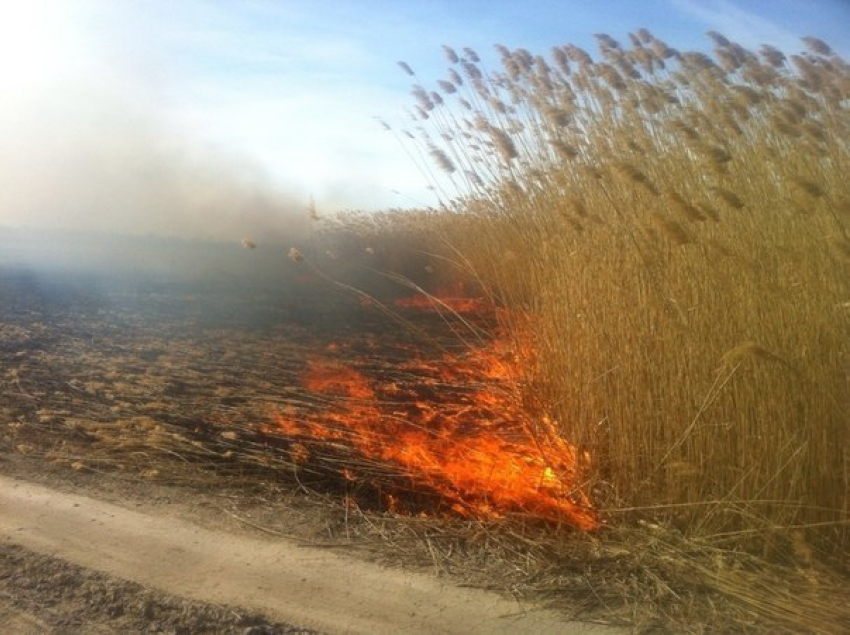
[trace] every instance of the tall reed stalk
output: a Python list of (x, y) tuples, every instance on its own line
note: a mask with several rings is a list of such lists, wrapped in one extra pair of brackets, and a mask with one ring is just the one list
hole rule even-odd
[(612, 520), (629, 514), (650, 515), (680, 526), (688, 535), (775, 552), (806, 554), (813, 548), (846, 559), (850, 534), (850, 439), (848, 385), (850, 301), (850, 66), (821, 41), (804, 37), (807, 52), (789, 56), (769, 45), (754, 53), (711, 32), (715, 53), (679, 52), (644, 29), (630, 34), (628, 47), (600, 34), (598, 58), (572, 45), (552, 49), (549, 58), (499, 46), (502, 68), (489, 71), (471, 49), (458, 52), (446, 47), (450, 75), (432, 91), (417, 84), (413, 112), (422, 161), (455, 221), (446, 239), (458, 261), (517, 316), (517, 338), (533, 323), (536, 345), (527, 384), (528, 402), (558, 421), (563, 435), (589, 454), (586, 489)]

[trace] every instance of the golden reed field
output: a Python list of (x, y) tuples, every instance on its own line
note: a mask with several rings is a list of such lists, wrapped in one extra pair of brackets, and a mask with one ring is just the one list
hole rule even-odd
[[(578, 448), (582, 477), (577, 487), (592, 500), (609, 527), (638, 526), (686, 541), (661, 551), (687, 575), (706, 576), (766, 612), (790, 619), (791, 628), (838, 628), (818, 576), (846, 578), (850, 512), (850, 403), (848, 354), (850, 314), (850, 66), (819, 39), (803, 38), (801, 53), (787, 54), (767, 44), (753, 52), (711, 31), (712, 55), (674, 50), (643, 28), (622, 43), (599, 33), (597, 56), (571, 45), (554, 48), (547, 57), (499, 46), (501, 68), (486, 68), (475, 51), (444, 48), (449, 64), (447, 77), (428, 87), (405, 62), (399, 64), (414, 82), (410, 129), (383, 125), (403, 143), (442, 199), (439, 209), (389, 214), (371, 222), (370, 232), (405, 235), (437, 264), (434, 276), (476, 283), (501, 310), (501, 319), (523, 362), (523, 402), (555, 425), (563, 437)], [(744, 552), (761, 566), (778, 565), (802, 578), (780, 582), (741, 565), (712, 569), (711, 561)], [(356, 216), (342, 220), (353, 228), (367, 222)], [(804, 587), (813, 605), (804, 609)]]

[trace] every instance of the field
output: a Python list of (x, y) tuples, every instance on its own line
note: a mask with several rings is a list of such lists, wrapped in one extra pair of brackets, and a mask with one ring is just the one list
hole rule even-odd
[(411, 129), (386, 127), (409, 145), (444, 202), (441, 208), (417, 219), (420, 234), (432, 235), (431, 253), (439, 254), (444, 273), (476, 282), (504, 312), (503, 322), (524, 358), (525, 403), (558, 426), (563, 438), (576, 446), (582, 488), (612, 526), (643, 520), (681, 532), (685, 538), (724, 552), (744, 551), (801, 572), (828, 561), (846, 576), (848, 545), (848, 336), (850, 261), (850, 191), (843, 176), (848, 166), (850, 68), (825, 42), (803, 37), (804, 52), (788, 55), (768, 45), (753, 53), (712, 31), (713, 55), (676, 51), (644, 29), (629, 35), (628, 47), (600, 33), (598, 59), (572, 45), (555, 49), (548, 58), (499, 46), (502, 68), (487, 70), (474, 51), (445, 48), (449, 75), (430, 91), (406, 64), (401, 68), (415, 79)]
[[(600, 34), (598, 60), (573, 45), (555, 49), (548, 58), (500, 48), (502, 69), (487, 70), (474, 51), (446, 49), (450, 74), (431, 91), (415, 76), (412, 130), (390, 125), (444, 202), (434, 209), (329, 216), (310, 208), (313, 229), (308, 239), (277, 249), (231, 248), (240, 273), (230, 281), (208, 270), (202, 282), (98, 282), (1, 270), (0, 341), (3, 364), (2, 446), (15, 470), (75, 474), (74, 478), (133, 479), (196, 492), (242, 492), (261, 528), (281, 530), (262, 505), (313, 506), (300, 536), (378, 546), (384, 561), (431, 567), (441, 575), (554, 605), (574, 617), (641, 630), (841, 631), (847, 622), (850, 499), (848, 355), (850, 312), (850, 189), (844, 176), (850, 167), (850, 67), (821, 41), (805, 39), (806, 52), (788, 56), (768, 45), (753, 53), (713, 33), (714, 55), (675, 51), (643, 29), (624, 46)], [(259, 286), (241, 284), (253, 265), (264, 270)]]

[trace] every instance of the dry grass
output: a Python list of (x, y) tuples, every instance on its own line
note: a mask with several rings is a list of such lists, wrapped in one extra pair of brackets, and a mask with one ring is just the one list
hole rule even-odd
[[(270, 412), (328, 413), (329, 396), (300, 389), (301, 355), (324, 348), (310, 331), (291, 326), (264, 334), (236, 329), (201, 331), (188, 338), (180, 321), (157, 320), (123, 335), (113, 321), (92, 322), (83, 314), (77, 318), (94, 336), (83, 340), (58, 334), (79, 332), (74, 321), (5, 329), (3, 343), (62, 342), (56, 350), (20, 361), (6, 376), (3, 409), (7, 420), (0, 435), (0, 448), (9, 466), (28, 463), (39, 476), (57, 468), (56, 477), (66, 480), (68, 468), (92, 482), (172, 484), (204, 496), (227, 491), (238, 508), (223, 510), (256, 529), (310, 543), (345, 545), (393, 565), (403, 561), (473, 585), (495, 589), (532, 602), (549, 601), (582, 619), (676, 632), (812, 630), (838, 631), (847, 618), (846, 581), (822, 565), (801, 532), (779, 530), (772, 535), (774, 546), (796, 556), (793, 568), (742, 552), (740, 539), (698, 538), (661, 523), (621, 521), (624, 514), (607, 511), (608, 525), (599, 532), (585, 533), (520, 512), (492, 520), (435, 515), (444, 496), (432, 496), (420, 486), (403, 492), (409, 474), (335, 443), (330, 446), (302, 435), (297, 442), (266, 429)], [(377, 332), (373, 325), (362, 333), (363, 341), (343, 340), (351, 348), (351, 361), (390, 377), (399, 373), (399, 356), (391, 348), (378, 355), (369, 343)], [(463, 392), (481, 373), (472, 372), (444, 386), (431, 407), (441, 408), (452, 383)], [(394, 484), (406, 508), (386, 512), (387, 484)], [(145, 351), (162, 350), (155, 365), (139, 364)], [(310, 508), (310, 521), (292, 523), (292, 505), (296, 516)], [(732, 355), (765, 355), (750, 345)], [(60, 385), (68, 377), (67, 390), (44, 390), (44, 386)], [(340, 478), (340, 471), (360, 474), (358, 481)], [(221, 357), (220, 341), (228, 341), (226, 357)], [(406, 370), (406, 381), (414, 385), (420, 382)], [(493, 412), (478, 411), (483, 418), (494, 419)], [(428, 517), (410, 513), (427, 509)], [(429, 343), (421, 350), (437, 353)], [(388, 337), (406, 335), (401, 329)]]
[[(554, 49), (549, 59), (499, 46), (503, 69), (490, 71), (468, 52), (446, 51), (452, 67), (434, 94), (419, 86), (414, 114), (422, 145), (423, 169), (443, 198), (444, 217), (434, 228), (445, 236), (445, 261), (485, 284), (492, 296), (519, 316), (518, 338), (532, 321), (537, 338), (526, 387), (528, 404), (557, 420), (565, 437), (590, 453), (586, 489), (616, 527), (646, 518), (708, 548), (755, 554), (761, 562), (803, 568), (826, 562), (846, 578), (850, 525), (850, 442), (848, 376), (850, 248), (850, 190), (845, 176), (850, 168), (850, 66), (823, 43), (806, 37), (807, 52), (788, 56), (768, 45), (753, 53), (713, 32), (714, 56), (675, 51), (644, 29), (630, 35), (630, 47), (599, 34), (599, 59), (571, 45)], [(738, 576), (730, 592), (754, 606), (765, 599), (765, 589)], [(429, 153), (442, 173), (425, 168)]]

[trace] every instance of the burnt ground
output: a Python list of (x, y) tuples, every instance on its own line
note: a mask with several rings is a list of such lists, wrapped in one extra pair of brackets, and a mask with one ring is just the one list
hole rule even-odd
[[(381, 555), (373, 522), (363, 512), (384, 512), (374, 491), (354, 491), (350, 484), (308, 472), (293, 476), (283, 447), (261, 431), (285, 407), (319, 407), (299, 392), (299, 377), (309, 356), (331, 349), (368, 366), (384, 363), (374, 350), (386, 347), (392, 332), (407, 359), (413, 346), (422, 344), (422, 329), (432, 328), (427, 347), (438, 337), (449, 348), (459, 342), (441, 323), (419, 323), (416, 335), (357, 298), (325, 289), (317, 302), (314, 280), (300, 290), (250, 287), (206, 281), (114, 280), (104, 277), (10, 269), (0, 269), (0, 472), (71, 492), (88, 492), (99, 498), (183, 516), (205, 525), (237, 532), (273, 533), (313, 544), (349, 544), (366, 559), (403, 561), (428, 571), (443, 567), (435, 560), (423, 567), (421, 550), (405, 545)], [(0, 616), (21, 632), (199, 632), (279, 633), (306, 632), (241, 609), (187, 601), (13, 545), (0, 547)]]
[[(304, 470), (293, 460), (291, 444), (268, 432), (280, 412), (321, 412), (324, 396), (305, 393), (301, 375), (315, 357), (343, 361), (369, 375), (388, 373), (401, 361), (432, 356), (437, 348), (463, 348), (457, 333), (433, 316), (405, 315), (406, 324), (314, 277), (253, 285), (234, 280), (69, 274), (0, 266), (0, 474), (39, 483), (58, 491), (82, 494), (160, 516), (184, 518), (201, 526), (236, 534), (283, 537), (300, 544), (344, 551), (366, 561), (432, 573), (461, 584), (497, 591), (523, 601), (553, 601), (566, 617), (643, 629), (686, 632), (795, 630), (818, 617), (809, 608), (789, 622), (786, 613), (772, 621), (759, 597), (716, 588), (691, 572), (688, 558), (711, 570), (748, 572), (739, 554), (696, 549), (674, 532), (654, 530), (596, 537), (561, 526), (538, 526), (521, 516), (505, 522), (435, 516), (440, 500), (432, 495), (412, 496), (408, 509), (388, 509), (383, 488), (341, 478), (330, 469)], [(302, 632), (247, 610), (183, 600), (7, 543), (0, 548), (0, 621), (23, 633), (120, 632)], [(840, 584), (813, 595), (836, 609), (824, 624), (839, 624), (842, 604), (829, 601), (844, 588)], [(760, 563), (752, 563), (752, 584), (766, 584)], [(345, 455), (331, 456), (326, 468)]]
[[(389, 313), (386, 307), (337, 290), (319, 279), (309, 279), (279, 290), (230, 284), (136, 281), (131, 285), (77, 276), (0, 271), (0, 418), (5, 424), (4, 440), (17, 455), (37, 457), (50, 465), (81, 473), (107, 474), (114, 478), (150, 480), (159, 483), (234, 480), (246, 487), (282, 484), (349, 499), (370, 510), (383, 511), (388, 480), (406, 487), (406, 477), (376, 463), (362, 466), (368, 475), (355, 483), (339, 475), (341, 463), (358, 459), (340, 444), (324, 443), (322, 461), (301, 461), (310, 435), (294, 440), (280, 431), (277, 416), (320, 417), (345, 397), (349, 374), (368, 377), (392, 388), (390, 415), (403, 420), (418, 408), (417, 402), (464, 409), (473, 379), (464, 376), (457, 386), (442, 385), (439, 378), (424, 376), (448, 350), (463, 350), (465, 343), (438, 315)], [(438, 494), (405, 489), (406, 512), (432, 511), (440, 502)], [(311, 391), (304, 386), (304, 373), (317, 367), (339, 375), (326, 391)], [(419, 359), (423, 370), (409, 370)]]
[[(117, 281), (99, 276), (0, 269), (0, 471), (66, 489), (97, 492), (125, 501), (133, 495), (148, 501), (192, 500), (198, 490), (215, 491), (215, 466), (190, 464), (178, 458), (138, 455), (121, 457), (122, 451), (100, 447), (91, 430), (99, 426), (166, 425), (191, 434), (215, 421), (243, 422), (267, 419), (297, 368), (298, 360), (287, 353), (300, 347), (297, 334), (309, 318), (286, 297), (238, 291), (233, 287), (137, 278)], [(11, 544), (0, 547), (0, 619), (18, 632), (291, 633), (308, 631), (270, 621), (254, 613), (172, 597)], [(193, 489), (156, 489), (178, 481), (191, 482)]]

